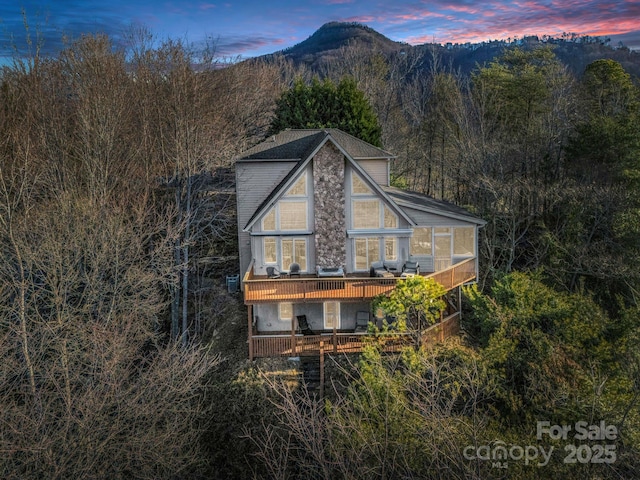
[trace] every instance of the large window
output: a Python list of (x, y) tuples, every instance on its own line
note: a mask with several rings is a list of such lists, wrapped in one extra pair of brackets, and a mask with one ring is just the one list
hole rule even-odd
[(263, 253), (265, 265), (275, 265), (280, 264), (280, 271), (288, 271), (291, 264), (295, 262), (299, 264), (302, 272), (307, 271), (307, 240), (304, 238), (289, 238), (263, 237)]
[(352, 180), (352, 193), (355, 195), (365, 195), (369, 194), (369, 195), (373, 193), (369, 187), (365, 183), (355, 172), (352, 172), (351, 178)]
[(294, 263), (299, 263), (301, 272), (307, 271), (306, 239), (302, 238), (283, 238), (281, 242), (282, 257), (281, 266), (283, 271), (288, 271), (291, 264)]
[(262, 231), (307, 231), (307, 200), (286, 200), (280, 202), (275, 206), (262, 218)]
[(454, 255), (461, 256), (475, 256), (475, 244), (474, 227), (456, 227), (454, 230), (453, 241), (454, 239)]
[(305, 230), (307, 229), (307, 201), (282, 201), (278, 204), (280, 212), (280, 230), (284, 231)]
[(394, 237), (385, 237), (384, 242), (385, 249), (384, 250), (385, 254), (384, 256), (384, 260), (389, 261), (397, 261), (397, 239)]
[(273, 264), (277, 263), (277, 255), (276, 238), (272, 237), (263, 237), (263, 246), (264, 264)]
[(383, 222), (384, 228), (389, 229), (394, 229), (398, 227), (398, 218), (385, 204), (384, 207), (384, 218)]
[(385, 205), (377, 199), (356, 199), (352, 201), (353, 209), (353, 229), (378, 229), (382, 228), (389, 229), (394, 229), (398, 228), (398, 217)]
[(376, 237), (364, 237), (355, 239), (355, 269), (361, 271), (368, 270), (372, 262), (379, 261), (381, 260), (380, 251), (380, 240)]
[(376, 199), (371, 199), (367, 200), (353, 200), (353, 227), (356, 229), (376, 229), (380, 228), (380, 202)]
[(429, 256), (433, 255), (432, 242), (432, 228), (428, 227), (417, 227), (413, 229), (413, 234), (410, 238), (410, 254), (416, 256)]
[(340, 328), (340, 302), (326, 302), (323, 304), (324, 316), (324, 329), (336, 329)]
[(306, 171), (287, 192), (284, 196), (306, 196), (306, 185), (307, 184), (306, 177)]
[(263, 218), (262, 223), (262, 231), (276, 231), (276, 208), (272, 208)]

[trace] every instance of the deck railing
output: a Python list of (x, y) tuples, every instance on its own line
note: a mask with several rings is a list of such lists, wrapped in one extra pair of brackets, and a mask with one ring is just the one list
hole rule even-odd
[[(290, 356), (292, 357), (317, 355), (322, 351), (326, 353), (361, 353), (366, 343), (375, 340), (372, 335), (365, 333), (327, 333), (319, 335), (257, 335), (251, 336), (253, 358), (264, 357)], [(458, 333), (460, 313), (456, 312), (424, 331), (422, 337), (422, 344), (427, 345), (434, 344)], [(407, 346), (411, 345), (415, 340), (413, 336), (406, 333), (394, 334), (383, 340), (383, 352), (396, 352)]]
[[(292, 279), (288, 278), (271, 279), (253, 277), (253, 262), (243, 278), (245, 304), (287, 302), (317, 302), (327, 300), (366, 300), (387, 292), (393, 289), (401, 277), (360, 277), (330, 278), (304, 277)], [(425, 277), (432, 278), (444, 286), (447, 291), (476, 278), (476, 258), (471, 258), (441, 271), (423, 275)]]

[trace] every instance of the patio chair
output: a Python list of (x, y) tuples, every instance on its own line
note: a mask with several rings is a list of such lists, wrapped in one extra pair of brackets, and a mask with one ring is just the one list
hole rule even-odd
[(271, 279), (275, 279), (280, 278), (280, 273), (277, 269), (276, 267), (270, 266), (266, 268), (267, 273), (267, 277)]
[(300, 276), (300, 265), (297, 263), (292, 263), (289, 268), (289, 275), (290, 277), (295, 276)]
[(365, 311), (358, 311), (356, 314), (356, 323), (354, 333), (364, 333), (368, 331), (369, 316), (369, 312)]
[(296, 317), (298, 322), (298, 326), (303, 335), (315, 335), (315, 331), (314, 333), (309, 326), (306, 315), (299, 315)]
[(371, 262), (370, 269), (370, 277), (391, 277), (394, 275), (387, 270), (383, 262), (381, 261)]
[(419, 270), (420, 268), (418, 262), (414, 261), (406, 261), (403, 266), (402, 269), (402, 274), (413, 274), (417, 275), (419, 274)]

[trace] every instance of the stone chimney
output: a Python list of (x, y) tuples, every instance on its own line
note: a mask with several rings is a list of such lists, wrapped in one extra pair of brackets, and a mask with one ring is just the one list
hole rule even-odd
[(344, 181), (345, 173), (345, 160), (343, 155), (331, 142), (327, 142), (314, 157), (313, 162), (315, 237), (316, 264), (322, 268), (346, 267), (346, 230)]

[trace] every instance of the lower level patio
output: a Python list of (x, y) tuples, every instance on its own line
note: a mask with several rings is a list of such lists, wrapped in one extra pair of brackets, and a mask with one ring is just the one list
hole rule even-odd
[[(262, 357), (278, 357), (321, 356), (326, 353), (336, 354), (345, 353), (360, 353), (367, 344), (373, 342), (382, 342), (384, 352), (396, 352), (407, 346), (415, 344), (415, 337), (407, 333), (394, 333), (376, 336), (368, 333), (347, 333), (334, 331), (315, 335), (305, 335), (295, 332), (291, 334), (255, 335), (249, 334), (249, 356), (251, 360)], [(430, 345), (440, 342), (449, 337), (458, 334), (460, 329), (460, 312), (458, 311), (444, 318), (424, 331), (420, 340), (423, 345)]]

